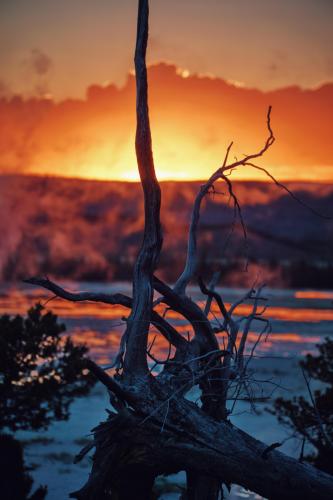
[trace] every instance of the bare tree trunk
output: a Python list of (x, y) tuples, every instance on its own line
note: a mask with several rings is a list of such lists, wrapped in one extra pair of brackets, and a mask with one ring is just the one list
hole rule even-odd
[[(178, 400), (171, 404), (170, 412), (173, 422), (183, 420), (184, 428), (175, 428), (175, 423), (165, 425), (161, 433), (162, 422), (152, 416), (149, 420), (127, 413), (113, 417), (95, 430), (96, 451), (92, 473), (88, 482), (82, 490), (72, 495), (81, 500), (93, 500), (105, 497), (99, 495), (110, 487), (110, 483), (119, 472), (119, 462), (125, 466), (117, 446), (124, 451), (124, 458), (127, 467), (131, 464), (142, 467), (153, 467), (154, 474), (169, 473), (186, 469), (192, 471), (202, 477), (207, 476), (216, 480), (222, 476), (225, 481), (238, 484), (271, 500), (279, 499), (292, 500), (299, 498), (306, 500), (320, 499), (330, 500), (333, 489), (333, 477), (270, 448), (228, 423), (219, 423), (207, 416), (191, 403)], [(145, 406), (141, 396), (140, 407)]]
[(148, 19), (149, 11), (148, 0), (140, 0), (138, 12), (137, 37), (135, 53), (135, 61), (137, 96), (136, 109), (137, 113), (136, 148), (137, 161), (144, 194), (145, 228), (142, 246), (135, 265), (133, 281), (133, 300), (132, 311), (128, 319), (126, 336), (127, 346), (124, 363), (126, 374), (144, 375), (148, 373), (146, 350), (147, 338), (151, 316), (153, 293), (152, 279), (155, 268), (162, 244), (162, 237), (160, 223), (160, 208), (161, 196), (159, 184), (156, 178), (152, 151), (150, 126), (148, 108), (148, 93), (146, 64), (145, 60), (148, 36)]

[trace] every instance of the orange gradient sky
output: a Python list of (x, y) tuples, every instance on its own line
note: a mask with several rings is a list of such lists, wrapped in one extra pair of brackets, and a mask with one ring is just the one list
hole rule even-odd
[[(332, 28), (333, 4), (332, 0), (151, 0), (150, 5), (150, 40), (148, 54), (148, 62), (170, 61), (180, 67), (186, 68), (192, 73), (208, 73), (227, 80), (238, 81), (246, 86), (267, 90), (292, 85), (310, 88), (333, 80), (333, 32)], [(84, 97), (87, 86), (94, 82), (101, 84), (107, 80), (122, 86), (126, 80), (127, 73), (133, 66), (133, 49), (135, 40), (137, 0), (1, 0), (0, 5), (0, 79), (3, 91), (39, 95), (45, 92), (54, 95), (57, 100), (69, 97)]]
[[(233, 155), (238, 157), (261, 148), (266, 136), (265, 116), (268, 105), (273, 105), (272, 122), (277, 141), (260, 163), (281, 179), (333, 181), (332, 120), (333, 87), (332, 30), (332, 2), (312, 0), (261, 0), (245, 1), (153, 0), (151, 4), (151, 28), (148, 60), (151, 65), (149, 72), (151, 120), (156, 169), (160, 179), (203, 179), (221, 164), (228, 142), (235, 141)], [(132, 65), (137, 1), (96, 0), (47, 1), (43, 0), (2, 0), (0, 7), (0, 37), (3, 49), (0, 55), (0, 173), (30, 173), (103, 179), (138, 180), (134, 146), (135, 122), (135, 90), (133, 76), (128, 74)], [(262, 179), (258, 172), (244, 169), (233, 173), (239, 179)]]
[[(277, 141), (258, 164), (268, 167), (279, 179), (333, 181), (332, 160), (333, 156), (332, 121), (333, 84), (327, 84), (314, 90), (303, 90), (293, 87), (267, 92), (235, 86), (220, 79), (190, 75), (172, 65), (159, 64), (149, 68), (151, 122), (156, 169), (160, 179), (205, 179), (221, 164), (228, 142), (235, 141), (231, 159), (260, 149), (267, 135), (266, 124), (266, 112), (269, 104), (273, 105), (272, 122)], [(67, 99), (58, 103), (50, 99), (37, 98), (25, 100), (18, 97), (0, 100), (0, 172), (5, 173), (31, 173), (102, 179), (138, 180), (134, 146), (135, 124), (135, 84), (133, 75), (129, 75), (124, 87), (91, 85), (84, 99)], [(263, 178), (261, 173), (248, 168), (236, 170), (233, 174), (238, 179), (254, 179)]]

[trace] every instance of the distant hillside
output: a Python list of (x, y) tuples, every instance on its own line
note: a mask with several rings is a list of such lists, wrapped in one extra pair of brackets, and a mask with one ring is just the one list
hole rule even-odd
[[(1, 176), (0, 181), (1, 238), (0, 257), (0, 279), (15, 280), (31, 275), (46, 274), (62, 279), (105, 280), (128, 279), (132, 271), (132, 265), (139, 247), (143, 223), (141, 186), (135, 183), (107, 182), (26, 176)], [(333, 242), (333, 222), (317, 217), (299, 205), (285, 193), (272, 184), (255, 182), (236, 182), (235, 189), (243, 208), (243, 215), (248, 228), (248, 240), (245, 244), (238, 224), (227, 246), (228, 236), (234, 214), (222, 183), (215, 194), (206, 199), (200, 225), (200, 246), (201, 272), (208, 275), (208, 270), (222, 264), (225, 269), (225, 283), (246, 284), (261, 268), (261, 274), (274, 286), (321, 286), (333, 288), (332, 258)], [(188, 225), (193, 199), (200, 186), (199, 182), (163, 182), (162, 187), (163, 200), (162, 217), (164, 232), (164, 245), (159, 273), (169, 280), (175, 279), (183, 264)], [(288, 187), (311, 206), (325, 214), (333, 214), (333, 185), (306, 183), (288, 183)], [(247, 254), (250, 262), (249, 273), (242, 272)]]

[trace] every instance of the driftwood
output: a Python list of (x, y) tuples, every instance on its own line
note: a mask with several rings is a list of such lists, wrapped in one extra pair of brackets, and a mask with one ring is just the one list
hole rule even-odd
[[(91, 474), (86, 485), (71, 497), (83, 500), (150, 498), (155, 478), (159, 475), (184, 470), (187, 474), (187, 491), (181, 498), (204, 500), (216, 500), (221, 494), (222, 483), (228, 485), (235, 483), (270, 499), (328, 499), (333, 497), (333, 477), (276, 451), (277, 443), (268, 446), (235, 427), (229, 420), (228, 402), (243, 398), (252, 399), (251, 382), (245, 350), (249, 330), (253, 321), (262, 321), (263, 329), (257, 340), (270, 329), (263, 315), (266, 306), (262, 286), (252, 289), (228, 309), (215, 289), (219, 274), (214, 276), (208, 287), (199, 279), (200, 289), (207, 299), (202, 309), (186, 294), (187, 286), (197, 273), (197, 233), (202, 201), (218, 181), (225, 183), (246, 237), (246, 230), (240, 207), (229, 176), (235, 167), (250, 166), (264, 170), (279, 186), (284, 188), (266, 170), (252, 163), (269, 149), (275, 140), (271, 125), (271, 107), (267, 115), (268, 136), (261, 150), (228, 164), (230, 144), (222, 164), (202, 187), (194, 201), (192, 217), (189, 230), (187, 257), (184, 269), (173, 289), (154, 276), (162, 243), (160, 220), (160, 189), (154, 169), (148, 108), (147, 73), (145, 60), (148, 36), (148, 0), (139, 0), (135, 61), (137, 92), (137, 118), (136, 151), (145, 204), (145, 223), (143, 241), (135, 266), (133, 281), (133, 298), (121, 294), (73, 293), (65, 290), (47, 278), (29, 278), (25, 282), (46, 288), (57, 296), (70, 301), (91, 301), (109, 304), (120, 304), (130, 310), (126, 330), (121, 339), (119, 351), (112, 365), (115, 369), (113, 376), (90, 360), (85, 361), (88, 367), (109, 391), (112, 405), (108, 420), (93, 430), (95, 451)], [(157, 360), (148, 346), (148, 336), (150, 325), (154, 326), (171, 345), (167, 360)], [(153, 308), (162, 303), (186, 319), (193, 331), (192, 338), (186, 338), (162, 315)], [(235, 311), (244, 301), (252, 304), (252, 311), (247, 317), (235, 319)], [(186, 399), (186, 393), (194, 386), (200, 387), (201, 400), (198, 405)], [(155, 376), (149, 368), (148, 359), (152, 359), (161, 369)], [(220, 314), (212, 318), (210, 312), (213, 301), (217, 304)], [(216, 336), (219, 332), (226, 341), (222, 348)], [(154, 303), (154, 292), (160, 295)]]

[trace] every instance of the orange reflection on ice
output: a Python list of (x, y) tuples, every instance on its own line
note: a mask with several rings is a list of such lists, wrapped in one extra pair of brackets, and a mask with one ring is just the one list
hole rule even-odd
[[(46, 310), (51, 310), (58, 315), (61, 322), (67, 323), (68, 333), (77, 342), (87, 344), (94, 359), (103, 364), (109, 364), (118, 350), (121, 337), (126, 327), (126, 322), (123, 318), (129, 316), (130, 310), (120, 306), (89, 302), (75, 303), (60, 299), (48, 300), (53, 297), (49, 292), (38, 289), (21, 289), (17, 286), (10, 286), (0, 295), (0, 314), (20, 314), (25, 316), (27, 310), (37, 302), (46, 303)], [(293, 354), (298, 355), (302, 352), (308, 352), (315, 344), (320, 342), (321, 337), (315, 334), (324, 330), (320, 327), (320, 321), (333, 321), (333, 310), (329, 308), (316, 309), (316, 305), (323, 307), (316, 300), (311, 304), (312, 308), (298, 307), (301, 303), (295, 299), (291, 303), (289, 297), (287, 307), (281, 304), (267, 308), (264, 316), (272, 320), (282, 320), (295, 323), (290, 329), (293, 333), (288, 333), (289, 328), (286, 323), (286, 333), (274, 333), (274, 322), (273, 331), (267, 338), (263, 336), (255, 351), (259, 354), (277, 353), (287, 356)], [(193, 338), (193, 327), (183, 316), (173, 310), (167, 310), (165, 304), (159, 304), (156, 308), (160, 315), (165, 317), (177, 330), (185, 338)], [(149, 336), (149, 345), (153, 344), (151, 351), (154, 358), (166, 361), (169, 351), (169, 345), (166, 339), (160, 334), (155, 326), (151, 325)], [(253, 303), (239, 305), (235, 312), (238, 317), (249, 315), (252, 311)], [(248, 337), (247, 354), (258, 340), (258, 333), (250, 332)], [(217, 306), (214, 302), (211, 311), (210, 319), (215, 320), (214, 315), (222, 322), (222, 316)], [(224, 333), (219, 333), (218, 339), (221, 346), (228, 341)], [(313, 292), (299, 292), (307, 294), (296, 298), (310, 298), (314, 297)], [(328, 297), (327, 292), (319, 292), (317, 299)], [(69, 288), (77, 291), (79, 284), (69, 284)], [(199, 301), (200, 306), (204, 307), (205, 301)], [(253, 325), (254, 330), (262, 325)], [(227, 308), (231, 306), (230, 302), (225, 304)], [(325, 328), (329, 332), (329, 323)], [(238, 341), (242, 338), (240, 332)], [(314, 324), (309, 326), (306, 322)], [(171, 356), (174, 352), (172, 347)]]
[(296, 299), (333, 299), (333, 292), (331, 291), (308, 290), (307, 290), (303, 290), (299, 291), (296, 291), (294, 295)]
[[(74, 328), (70, 333), (75, 342), (88, 344), (92, 357), (102, 364), (110, 364), (114, 359), (115, 353), (118, 351), (121, 337), (124, 329), (113, 329), (107, 332), (103, 332), (81, 328)], [(303, 335), (292, 333), (282, 333), (276, 334), (272, 333), (268, 336), (262, 336), (256, 348), (256, 355), (266, 355), (270, 352), (278, 352), (285, 356), (301, 352), (308, 353), (310, 346), (320, 342), (320, 337), (312, 335)], [(149, 362), (154, 364), (155, 360), (164, 363), (170, 356), (171, 360), (175, 352), (174, 346), (169, 349), (169, 344), (161, 334), (154, 332), (149, 332), (148, 347), (151, 355)], [(259, 333), (249, 332), (246, 350), (246, 354), (249, 355), (253, 347), (257, 342)], [(225, 336), (219, 335), (219, 343), (221, 347), (225, 346), (227, 340)], [(241, 337), (241, 332), (236, 342), (238, 347)], [(300, 346), (304, 348), (299, 352)]]
[(318, 336), (312, 336), (302, 335), (294, 333), (271, 333), (269, 337), (270, 338), (275, 341), (279, 341), (297, 343), (305, 343), (303, 342), (312, 343), (316, 343), (320, 341), (320, 337)]
[[(332, 321), (333, 319), (333, 309), (296, 308), (273, 306), (269, 306), (265, 312), (264, 316), (270, 319), (274, 319), (294, 321), (307, 322)], [(234, 314), (238, 316), (246, 316), (252, 313), (252, 304), (242, 304), (237, 307)], [(213, 305), (212, 310), (219, 318), (221, 314), (216, 305)], [(226, 303), (226, 308), (229, 309), (231, 305), (230, 303)]]
[[(255, 351), (256, 355), (262, 355), (277, 352), (283, 356), (298, 355), (301, 353), (304, 355), (311, 352), (315, 344), (319, 343), (321, 339), (319, 336), (307, 335), (301, 335), (293, 333), (281, 333), (277, 334), (271, 333), (267, 336), (262, 336), (259, 343), (256, 346)], [(258, 333), (250, 332), (247, 339), (246, 353), (250, 354), (253, 347), (256, 343), (258, 339)], [(237, 346), (238, 346), (241, 338), (241, 334), (237, 341)]]
[[(111, 364), (115, 355), (119, 348), (121, 337), (127, 324), (123, 323), (122, 327), (117, 327), (106, 332), (102, 332), (97, 330), (77, 327), (73, 328), (69, 332), (74, 342), (81, 344), (86, 344), (89, 348), (92, 357), (102, 364)], [(169, 344), (161, 334), (151, 331), (148, 338), (148, 348), (153, 357), (164, 362), (170, 355), (171, 358), (174, 354), (175, 350), (172, 346), (169, 353)]]
[(87, 343), (91, 347), (107, 346), (112, 347), (117, 347), (121, 336), (121, 330), (111, 330), (107, 332), (101, 332), (97, 330), (87, 329), (78, 327), (71, 330), (71, 336), (75, 342), (82, 343)]
[(23, 290), (13, 287), (10, 292), (1, 296), (0, 305), (0, 314), (5, 314), (14, 315), (18, 314), (25, 315), (28, 309), (38, 302), (45, 305), (46, 309), (49, 309), (60, 317), (73, 318), (78, 318), (88, 316), (103, 319), (114, 319), (129, 315), (129, 309), (123, 307), (119, 305), (112, 305), (87, 301), (81, 302), (72, 302), (57, 298), (52, 298), (51, 294), (47, 292), (43, 292), (38, 289), (30, 291), (28, 296)]
[[(316, 344), (314, 343), (320, 342), (320, 336), (302, 335), (295, 333), (276, 333), (272, 332), (267, 336), (262, 336), (260, 342), (261, 346), (267, 343), (271, 345), (274, 342), (283, 342), (301, 344), (307, 343), (311, 343)], [(256, 342), (258, 338), (259, 334), (256, 332), (250, 332), (247, 338), (248, 344), (252, 344)], [(241, 339), (242, 335), (240, 331), (236, 344), (238, 345)]]

